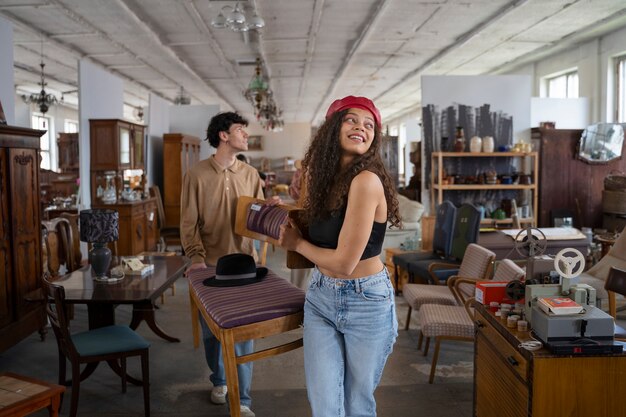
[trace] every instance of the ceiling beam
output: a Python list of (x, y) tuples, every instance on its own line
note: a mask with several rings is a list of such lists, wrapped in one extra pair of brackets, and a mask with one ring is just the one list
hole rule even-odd
[[(50, 37), (50, 34), (38, 30), (32, 27), (21, 19), (9, 12), (4, 11), (0, 11), (0, 15), (5, 17), (21, 30), (35, 35), (44, 39), (52, 45), (63, 50), (78, 60), (83, 59), (88, 59), (102, 68), (106, 70), (107, 66), (103, 63), (89, 56), (76, 47), (69, 45), (62, 41)], [(164, 99), (170, 101), (168, 98), (144, 84), (127, 76), (124, 74), (114, 70), (112, 70), (113, 73), (126, 81), (155, 94)]]
[[(530, 0), (515, 0), (502, 7), (493, 14), (489, 16), (460, 36), (452, 43), (430, 58), (424, 63), (408, 73), (385, 91), (374, 98), (374, 101), (378, 100), (387, 95), (392, 93), (395, 89), (401, 87), (408, 81), (420, 76), (424, 70), (437, 62), (455, 50), (459, 49), (476, 36), (487, 27), (493, 24), (504, 17), (511, 12), (529, 1)], [(414, 94), (414, 92), (409, 92), (403, 91), (404, 94)]]
[[(167, 42), (162, 39), (162, 35), (153, 26), (148, 23), (150, 19), (143, 13), (134, 6), (129, 4), (126, 0), (114, 0), (132, 19), (137, 26), (142, 29), (164, 53), (194, 78), (209, 89), (212, 95), (234, 109), (235, 107), (228, 99), (220, 94), (211, 83), (210, 83), (199, 74), (182, 58), (171, 48), (167, 46)], [(178, 81), (177, 84), (182, 85)], [(203, 100), (198, 101), (203, 102)]]
[(329, 100), (334, 92), (336, 86), (343, 76), (352, 59), (357, 51), (369, 36), (375, 25), (381, 17), (384, 11), (391, 1), (392, 0), (381, 0), (368, 18), (366, 23), (359, 35), (352, 44), (350, 50), (343, 60), (334, 78), (326, 92), (323, 98), (319, 103), (314, 113), (311, 123), (313, 124), (322, 110), (322, 106), (326, 104)]
[(313, 6), (313, 10), (311, 22), (309, 28), (305, 54), (305, 64), (302, 72), (302, 76), (298, 90), (296, 115), (302, 103), (306, 81), (308, 80), (308, 76), (310, 72), (312, 60), (316, 49), (317, 37), (321, 23), (325, 1), (326, 0), (316, 0)]

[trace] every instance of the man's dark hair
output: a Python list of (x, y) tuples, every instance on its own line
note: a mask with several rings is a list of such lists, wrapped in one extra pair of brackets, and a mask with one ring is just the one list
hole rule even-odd
[(224, 112), (216, 115), (210, 120), (207, 130), (207, 137), (205, 138), (211, 146), (217, 148), (220, 142), (219, 133), (223, 131), (228, 132), (230, 128), (233, 124), (241, 124), (247, 127), (248, 121), (236, 112)]

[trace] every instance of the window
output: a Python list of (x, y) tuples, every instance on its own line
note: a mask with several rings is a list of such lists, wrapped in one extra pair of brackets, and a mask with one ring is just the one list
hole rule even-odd
[(616, 93), (617, 102), (616, 104), (617, 116), (616, 118), (618, 123), (622, 123), (626, 122), (626, 55), (622, 55), (624, 56), (617, 57), (615, 61), (616, 63), (616, 70), (617, 74), (616, 81), (616, 87), (617, 95)]
[(51, 162), (51, 151), (50, 128), (50, 118), (46, 117), (47, 116), (33, 114), (31, 123), (33, 129), (44, 130), (47, 132), (40, 137), (40, 151), (41, 159), (40, 168), (50, 170), (52, 169)]
[(547, 78), (547, 97), (552, 98), (578, 98), (578, 74), (576, 70), (556, 76)]
[(77, 133), (78, 131), (78, 124), (77, 120), (65, 119), (64, 124), (64, 133)]

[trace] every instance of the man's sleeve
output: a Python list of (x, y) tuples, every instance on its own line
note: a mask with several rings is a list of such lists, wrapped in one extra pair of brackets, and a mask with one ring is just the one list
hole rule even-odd
[(187, 174), (184, 177), (182, 186), (181, 197), (180, 230), (181, 244), (184, 250), (185, 255), (190, 258), (193, 263), (204, 262), (206, 255), (200, 234), (199, 223), (199, 212), (198, 189), (197, 177)]

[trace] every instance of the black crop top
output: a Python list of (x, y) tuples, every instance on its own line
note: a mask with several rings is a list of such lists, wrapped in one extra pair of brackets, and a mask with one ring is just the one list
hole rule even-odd
[[(345, 210), (343, 210), (340, 215), (336, 215), (321, 221), (320, 220), (312, 221), (309, 227), (309, 237), (312, 244), (323, 248), (336, 249), (338, 244), (338, 237), (344, 221), (345, 215)], [(366, 246), (360, 260), (368, 259), (381, 253), (386, 230), (386, 223), (375, 222), (374, 220), (371, 233)]]

